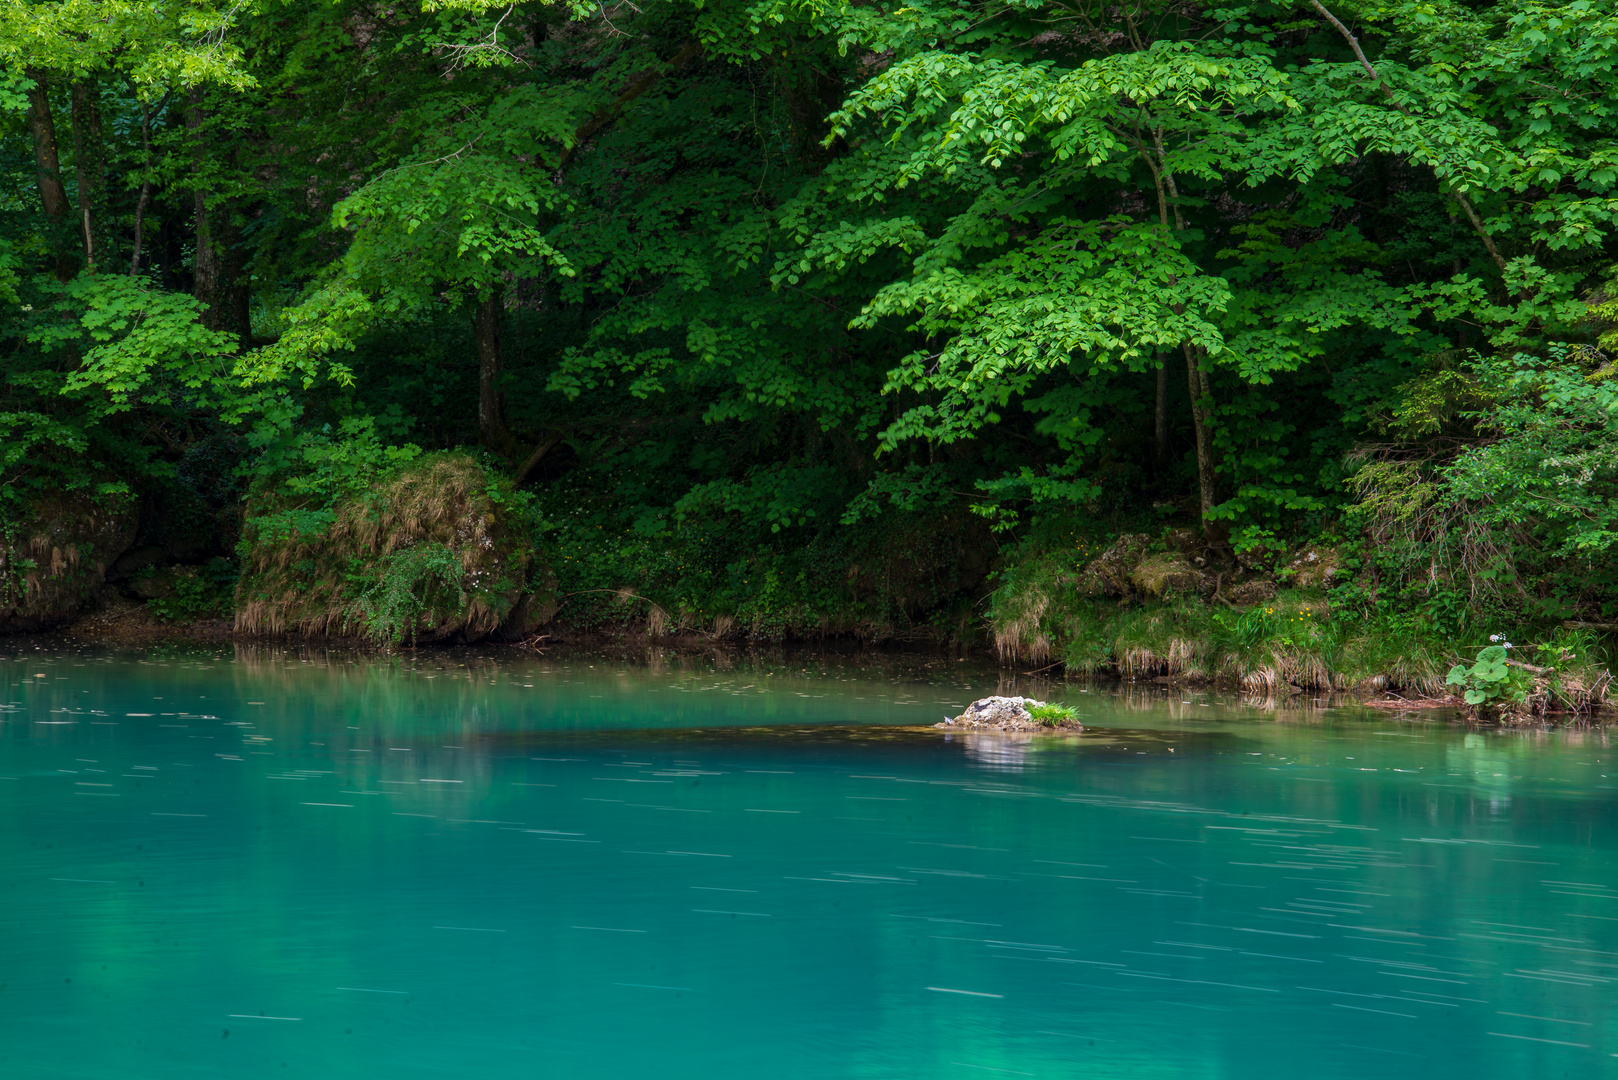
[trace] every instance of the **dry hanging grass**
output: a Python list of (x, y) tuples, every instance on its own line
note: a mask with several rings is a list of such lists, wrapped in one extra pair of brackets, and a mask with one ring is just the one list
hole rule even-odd
[[(440, 454), (413, 463), (364, 494), (341, 499), (329, 512), (315, 513), (261, 499), (249, 507), (242, 575), (238, 588), (236, 629), (256, 635), (357, 635), (377, 640), (476, 641), (496, 631), (525, 597), (534, 561), (524, 525), (507, 505), (493, 497), (491, 476), (466, 454)], [(503, 627), (520, 636), (533, 627)]]

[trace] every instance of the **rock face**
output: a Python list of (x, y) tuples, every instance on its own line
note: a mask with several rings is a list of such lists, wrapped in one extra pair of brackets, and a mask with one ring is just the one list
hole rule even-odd
[(937, 728), (954, 728), (973, 731), (989, 730), (1027, 732), (1050, 731), (1083, 731), (1083, 726), (1076, 720), (1042, 721), (1033, 717), (1030, 710), (1048, 705), (1033, 698), (992, 696), (973, 702), (960, 716), (932, 725)]
[(101, 589), (108, 568), (134, 541), (138, 519), (132, 500), (115, 496), (94, 500), (88, 496), (68, 495), (48, 499), (35, 505), (9, 536), (0, 532), (0, 632), (30, 632), (50, 629), (72, 622)]

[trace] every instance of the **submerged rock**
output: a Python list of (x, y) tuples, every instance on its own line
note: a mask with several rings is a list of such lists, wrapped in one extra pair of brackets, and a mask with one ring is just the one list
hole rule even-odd
[[(1083, 727), (1070, 711), (1033, 698), (992, 696), (974, 702), (959, 716), (947, 719), (933, 726), (937, 728), (954, 728), (980, 731), (987, 730), (1032, 732), (1058, 730), (1065, 731), (1082, 731)], [(1035, 717), (1034, 710), (1052, 710), (1048, 715)], [(1059, 711), (1067, 711), (1067, 716), (1058, 715)]]

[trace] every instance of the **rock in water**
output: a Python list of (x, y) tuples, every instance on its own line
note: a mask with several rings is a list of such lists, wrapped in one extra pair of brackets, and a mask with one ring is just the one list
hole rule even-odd
[(1036, 719), (1031, 710), (1051, 707), (1045, 702), (1025, 697), (992, 696), (973, 702), (960, 716), (932, 725), (937, 728), (953, 728), (969, 730), (1024, 731), (1060, 730), (1065, 731), (1083, 731), (1083, 725), (1070, 716), (1064, 718)]

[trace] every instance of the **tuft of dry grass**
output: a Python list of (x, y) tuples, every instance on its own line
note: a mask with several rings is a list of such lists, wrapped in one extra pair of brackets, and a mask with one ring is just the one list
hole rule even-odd
[[(466, 453), (431, 455), (407, 466), (362, 495), (341, 500), (324, 519), (291, 517), (274, 497), (260, 496), (251, 503), (243, 543), (243, 566), (237, 593), (236, 630), (255, 635), (379, 636), (357, 600), (383, 578), (394, 558), (440, 545), (450, 553), (458, 571), (458, 587), (421, 597), (407, 636), (421, 642), (480, 640), (503, 628), (519, 636), (533, 628), (510, 626), (507, 620), (525, 599), (535, 559), (523, 526), (505, 504), (491, 497), (492, 478)], [(530, 622), (549, 605), (522, 604), (520, 610)]]

